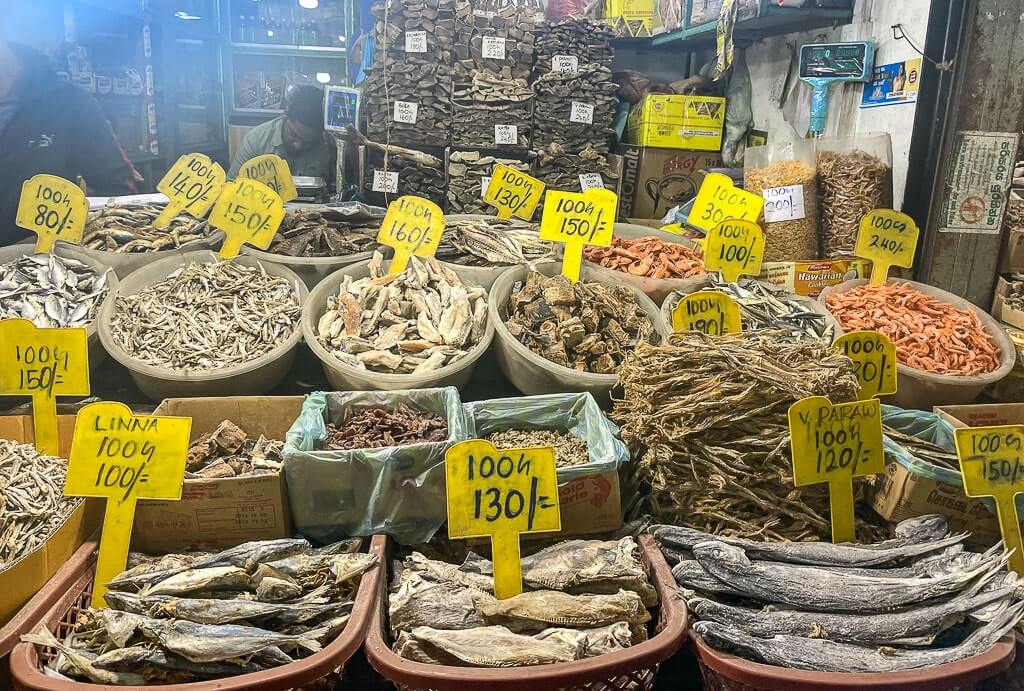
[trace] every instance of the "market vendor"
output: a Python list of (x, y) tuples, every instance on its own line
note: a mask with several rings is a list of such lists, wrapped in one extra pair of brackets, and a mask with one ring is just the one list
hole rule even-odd
[(277, 154), (287, 162), (293, 176), (321, 177), (329, 184), (335, 177), (336, 146), (332, 138), (324, 132), (323, 111), (323, 90), (312, 86), (300, 86), (293, 89), (287, 99), (285, 113), (279, 117), (255, 127), (246, 134), (236, 154), (229, 173), (230, 178), (237, 177), (244, 163), (254, 157), (265, 154)]
[(60, 80), (45, 56), (31, 48), (5, 40), (0, 35), (0, 245), (8, 245), (27, 238), (30, 233), (14, 224), (23, 181), (37, 174), (52, 174), (75, 182), (80, 177), (85, 180), (91, 193), (107, 196), (135, 193), (134, 171), (96, 100), (79, 87)]

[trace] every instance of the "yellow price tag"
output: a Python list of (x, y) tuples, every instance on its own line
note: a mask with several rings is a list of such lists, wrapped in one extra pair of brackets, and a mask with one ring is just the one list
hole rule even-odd
[(738, 303), (728, 295), (715, 291), (702, 291), (682, 297), (672, 311), (672, 323), (674, 332), (697, 331), (713, 337), (730, 333), (739, 333), (742, 329), (741, 315)]
[(688, 224), (709, 232), (724, 220), (742, 220), (757, 222), (765, 202), (761, 196), (736, 188), (729, 177), (720, 173), (710, 173), (704, 178), (688, 219)]
[(64, 496), (98, 497), (107, 498), (93, 594), (92, 607), (106, 607), (103, 597), (107, 583), (125, 569), (136, 503), (139, 498), (180, 500), (191, 427), (191, 418), (136, 415), (123, 403), (99, 402), (84, 407), (78, 413), (72, 442)]
[(35, 249), (37, 253), (51, 253), (57, 240), (73, 244), (80, 244), (87, 219), (89, 204), (84, 192), (75, 183), (53, 175), (38, 174), (23, 182), (19, 203), (16, 214), (16, 224), (37, 234)]
[(891, 266), (912, 268), (920, 231), (913, 219), (906, 214), (887, 209), (875, 209), (864, 216), (861, 220), (855, 249), (856, 256), (872, 261), (871, 285), (880, 285), (885, 283)]
[(264, 154), (248, 160), (240, 169), (239, 178), (243, 178), (258, 181), (268, 186), (280, 197), (283, 202), (294, 200), (298, 195), (288, 162), (276, 154)]
[(564, 243), (565, 248), (561, 273), (573, 282), (578, 282), (585, 245), (608, 246), (612, 243), (617, 205), (617, 196), (613, 191), (602, 188), (593, 188), (583, 193), (548, 191), (539, 232), (539, 239)]
[(389, 268), (389, 274), (398, 274), (405, 270), (411, 256), (426, 257), (433, 257), (440, 242), (445, 226), (445, 221), (443, 213), (438, 205), (426, 199), (417, 196), (407, 195), (398, 198), (389, 205), (377, 236), (378, 243), (392, 247), (395, 253)]
[(88, 396), (90, 392), (88, 344), (86, 328), (38, 328), (32, 322), (22, 319), (0, 320), (0, 359), (4, 364), (0, 369), (0, 395), (31, 395), (33, 410), (34, 444), (40, 452), (49, 455), (58, 455), (57, 406), (56, 395)]
[(269, 247), (284, 217), (284, 206), (280, 197), (268, 186), (255, 180), (241, 179), (226, 184), (210, 215), (209, 223), (223, 231), (226, 236), (220, 252), (221, 259), (230, 259), (237, 256), (243, 243), (265, 250)]
[(561, 529), (556, 465), (553, 448), (497, 449), (489, 442), (482, 440), (471, 440), (457, 443), (446, 452), (446, 495), (449, 539), (490, 537), (492, 545), (495, 595), (501, 600), (522, 593), (519, 541), (519, 535), (557, 531)]
[(789, 427), (791, 436), (794, 484), (798, 486), (828, 483), (833, 543), (855, 541), (853, 477), (877, 474), (883, 471), (884, 461), (880, 402), (876, 399), (833, 405), (826, 397), (815, 396), (803, 399), (792, 405), (788, 412)]
[(858, 331), (845, 334), (837, 339), (833, 346), (853, 361), (856, 374), (860, 383), (859, 400), (866, 400), (881, 395), (895, 394), (897, 390), (897, 358), (894, 344), (886, 335), (878, 331)]
[(226, 175), (222, 167), (205, 155), (193, 153), (181, 156), (160, 181), (156, 189), (170, 198), (168, 204), (153, 223), (155, 228), (166, 228), (172, 219), (184, 211), (197, 218), (203, 218), (216, 201), (226, 180)]
[(708, 233), (704, 243), (704, 268), (709, 271), (719, 271), (724, 279), (729, 282), (735, 282), (742, 275), (756, 276), (760, 274), (765, 244), (764, 232), (756, 222), (731, 219), (720, 223)]
[(497, 218), (508, 219), (514, 215), (526, 221), (531, 220), (544, 192), (545, 184), (538, 179), (500, 163), (494, 166), (491, 178), (483, 197), (484, 201), (497, 208)]

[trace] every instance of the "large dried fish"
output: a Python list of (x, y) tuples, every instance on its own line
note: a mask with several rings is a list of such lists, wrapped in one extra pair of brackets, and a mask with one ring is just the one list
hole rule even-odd
[(395, 644), (395, 649), (398, 654), (413, 661), (445, 665), (484, 667), (513, 667), (539, 665), (573, 661), (582, 657), (582, 647), (578, 642), (570, 643), (557, 638), (541, 640), (535, 637), (516, 634), (501, 626), (478, 627), (460, 631), (448, 630), (438, 630), (424, 626), (401, 632)]
[(486, 71), (507, 79), (529, 79), (534, 57), (534, 32), (537, 26), (543, 22), (543, 9), (540, 2), (523, 2), (507, 3), (502, 0), (455, 0), (456, 38), (453, 46), (455, 75), (458, 81), (465, 81), (481, 71)]
[(586, 17), (574, 17), (560, 21), (547, 23), (537, 28), (535, 42), (535, 78), (553, 69), (566, 69), (566, 63), (576, 63), (576, 70), (590, 63), (611, 67), (614, 56), (614, 47), (612, 43), (614, 31), (607, 23)]
[(496, 164), (502, 164), (525, 173), (531, 172), (529, 163), (507, 158), (501, 158), (482, 154), (478, 151), (451, 151), (448, 156), (447, 170), (448, 186), (447, 197), (449, 214), (493, 214), (493, 208), (482, 199)]
[(176, 249), (187, 243), (206, 238), (215, 230), (211, 225), (186, 214), (180, 214), (172, 218), (167, 227), (160, 229), (154, 227), (153, 223), (167, 205), (160, 203), (130, 204), (121, 205), (112, 202), (99, 209), (90, 211), (81, 242), (82, 246), (88, 249), (125, 253), (136, 253)]
[(28, 254), (0, 266), (0, 319), (27, 319), (40, 328), (68, 328), (85, 327), (92, 322), (100, 305), (108, 292), (107, 278), (109, 271), (99, 274), (82, 262), (52, 254)]
[(355, 216), (327, 208), (312, 210), (288, 210), (268, 250), (269, 253), (300, 257), (327, 257), (344, 256), (369, 251), (376, 247), (376, 239), (382, 217), (374, 217), (363, 214)]
[(612, 165), (607, 156), (593, 146), (586, 146), (578, 153), (567, 152), (560, 143), (551, 143), (539, 149), (537, 158), (534, 163), (534, 175), (551, 190), (578, 192), (584, 192), (582, 176), (599, 176), (603, 186), (608, 189), (616, 190), (620, 175), (619, 170)]
[(440, 260), (468, 266), (508, 266), (552, 259), (556, 256), (554, 245), (550, 242), (538, 239), (538, 225), (515, 220), (501, 220), (494, 218), (473, 219), (447, 219), (445, 230), (435, 256)]
[[(452, 145), (461, 148), (480, 148), (524, 151), (529, 147), (531, 139), (534, 95), (525, 79), (502, 78), (490, 72), (476, 72), (468, 83), (457, 85), (452, 92)], [(509, 140), (498, 140), (498, 126), (516, 128), (504, 130), (502, 135)]]
[(608, 154), (614, 114), (618, 100), (615, 94), (618, 87), (612, 80), (611, 69), (601, 64), (580, 64), (578, 72), (552, 71), (539, 77), (533, 84), (535, 102), (533, 112), (534, 119), (533, 146), (538, 149), (557, 143), (565, 152), (578, 153), (589, 147), (599, 154)]
[(516, 632), (538, 632), (550, 627), (595, 628), (623, 621), (631, 625), (643, 624), (650, 620), (650, 615), (639, 596), (634, 592), (622, 590), (611, 595), (573, 595), (557, 591), (541, 590), (525, 592), (503, 600), (488, 598), (480, 600), (477, 604), (478, 611), (489, 624), (503, 625)]

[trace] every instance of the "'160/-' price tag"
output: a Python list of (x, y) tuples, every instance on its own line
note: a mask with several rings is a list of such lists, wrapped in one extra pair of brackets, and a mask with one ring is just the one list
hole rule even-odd
[(706, 175), (698, 192), (687, 223), (708, 232), (723, 221), (735, 219), (757, 222), (761, 214), (764, 203), (763, 197), (736, 188), (728, 176), (718, 173), (711, 173)]
[(888, 209), (875, 209), (867, 214), (861, 221), (855, 249), (856, 255), (872, 262), (871, 284), (880, 285), (885, 283), (891, 266), (910, 268), (913, 264), (920, 231), (913, 219), (906, 214)]
[(17, 225), (37, 234), (35, 249), (37, 253), (50, 253), (58, 240), (72, 244), (80, 244), (86, 223), (89, 207), (88, 201), (82, 189), (70, 181), (53, 175), (38, 174), (23, 182), (15, 220)]
[(254, 180), (240, 179), (226, 184), (221, 195), (211, 213), (209, 221), (211, 225), (223, 231), (226, 236), (220, 252), (221, 259), (230, 259), (237, 256), (243, 243), (265, 250), (269, 247), (284, 217), (284, 207), (281, 199), (270, 187)]
[(268, 186), (285, 202), (295, 199), (298, 195), (287, 161), (275, 154), (264, 154), (251, 159), (241, 166), (239, 177), (260, 182)]
[(561, 273), (574, 283), (579, 280), (583, 252), (586, 245), (607, 247), (612, 243), (617, 205), (617, 195), (609, 189), (591, 189), (584, 193), (548, 191), (540, 228), (539, 239), (564, 243), (565, 247)]
[(197, 218), (203, 218), (216, 201), (226, 180), (226, 175), (222, 167), (204, 154), (193, 153), (181, 156), (160, 181), (156, 189), (170, 198), (168, 204), (153, 223), (156, 228), (166, 228), (172, 219), (181, 213), (186, 212)]
[(498, 219), (508, 219), (514, 216), (527, 221), (531, 220), (544, 192), (545, 184), (525, 173), (500, 163), (495, 165), (492, 174), (486, 185), (483, 197), (485, 202), (496, 208)]
[(672, 323), (674, 332), (696, 331), (712, 336), (741, 332), (742, 327), (740, 310), (738, 303), (728, 295), (715, 291), (700, 291), (681, 298), (672, 310)]
[(759, 224), (751, 221), (735, 220), (725, 220), (709, 231), (704, 242), (704, 268), (709, 271), (719, 271), (724, 279), (729, 282), (735, 282), (742, 275), (756, 276), (760, 274), (763, 259), (765, 243), (764, 233)]
[(894, 394), (897, 390), (897, 358), (894, 344), (886, 335), (878, 331), (858, 331), (845, 334), (836, 339), (833, 348), (839, 350), (853, 361), (856, 374), (860, 383), (859, 400), (865, 400), (876, 396)]
[(389, 268), (390, 275), (400, 273), (406, 269), (411, 256), (426, 257), (434, 256), (440, 241), (445, 225), (444, 215), (438, 205), (426, 199), (417, 196), (407, 195), (398, 198), (389, 205), (377, 236), (378, 243), (392, 247), (395, 252)]

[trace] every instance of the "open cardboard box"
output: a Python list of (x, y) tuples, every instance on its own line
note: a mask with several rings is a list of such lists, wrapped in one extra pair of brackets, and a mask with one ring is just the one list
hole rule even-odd
[[(291, 528), (284, 473), (240, 477), (184, 480), (181, 501), (140, 500), (137, 505), (132, 536), (132, 549), (147, 553), (162, 554), (197, 548), (226, 548), (251, 540), (275, 539), (291, 536)], [(191, 441), (213, 430), (224, 420), (231, 420), (250, 436), (281, 440), (301, 410), (304, 397), (245, 396), (237, 397), (190, 398), (166, 399), (154, 410), (154, 415), (192, 417)]]

